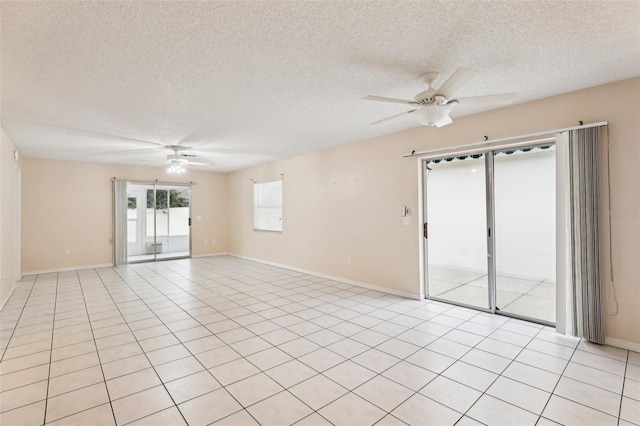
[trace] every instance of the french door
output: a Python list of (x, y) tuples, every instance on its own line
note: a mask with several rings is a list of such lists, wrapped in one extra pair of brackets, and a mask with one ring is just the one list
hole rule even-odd
[(123, 264), (191, 257), (190, 213), (191, 197), (191, 191), (189, 185), (122, 182), (114, 182), (115, 208), (115, 252), (116, 264)]
[(534, 321), (550, 325), (555, 323), (555, 255), (556, 241), (555, 218), (555, 145), (547, 140), (545, 145), (533, 145), (422, 160), (423, 174), (424, 227), (423, 234), (425, 261), (425, 293), (428, 298)]

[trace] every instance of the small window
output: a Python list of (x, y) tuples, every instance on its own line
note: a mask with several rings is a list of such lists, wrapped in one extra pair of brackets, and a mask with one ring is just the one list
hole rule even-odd
[(282, 181), (272, 181), (274, 182), (254, 183), (254, 230), (282, 232)]

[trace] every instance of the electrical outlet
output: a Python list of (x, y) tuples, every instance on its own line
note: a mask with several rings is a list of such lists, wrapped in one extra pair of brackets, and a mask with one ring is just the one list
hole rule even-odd
[(347, 259), (347, 264), (350, 265), (352, 264), (352, 259), (353, 258), (349, 257)]
[(217, 244), (216, 240), (212, 240), (211, 243), (212, 245), (216, 245)]
[(64, 254), (65, 256), (69, 256), (70, 254), (70, 249), (65, 249)]
[(208, 240), (204, 240), (204, 245), (208, 245)]

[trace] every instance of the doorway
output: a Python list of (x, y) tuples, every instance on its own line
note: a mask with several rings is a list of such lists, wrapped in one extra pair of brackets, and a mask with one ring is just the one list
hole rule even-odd
[(543, 145), (538, 144), (422, 160), (424, 215), (425, 295), (429, 298), (550, 325), (555, 324), (556, 302), (556, 226), (555, 143), (546, 141)]
[[(190, 209), (191, 203), (191, 190), (190, 185), (125, 182), (116, 182), (116, 216), (116, 252), (116, 263), (134, 263), (183, 258), (191, 257)], [(119, 238), (125, 240), (119, 242)]]

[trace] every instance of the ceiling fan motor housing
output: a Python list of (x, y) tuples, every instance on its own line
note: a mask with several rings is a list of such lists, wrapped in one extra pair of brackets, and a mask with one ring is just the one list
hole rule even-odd
[(429, 89), (431, 90), (424, 91), (420, 93), (414, 97), (414, 101), (420, 105), (434, 104), (443, 105), (448, 103), (446, 97), (443, 95), (435, 93), (437, 92), (433, 89)]

